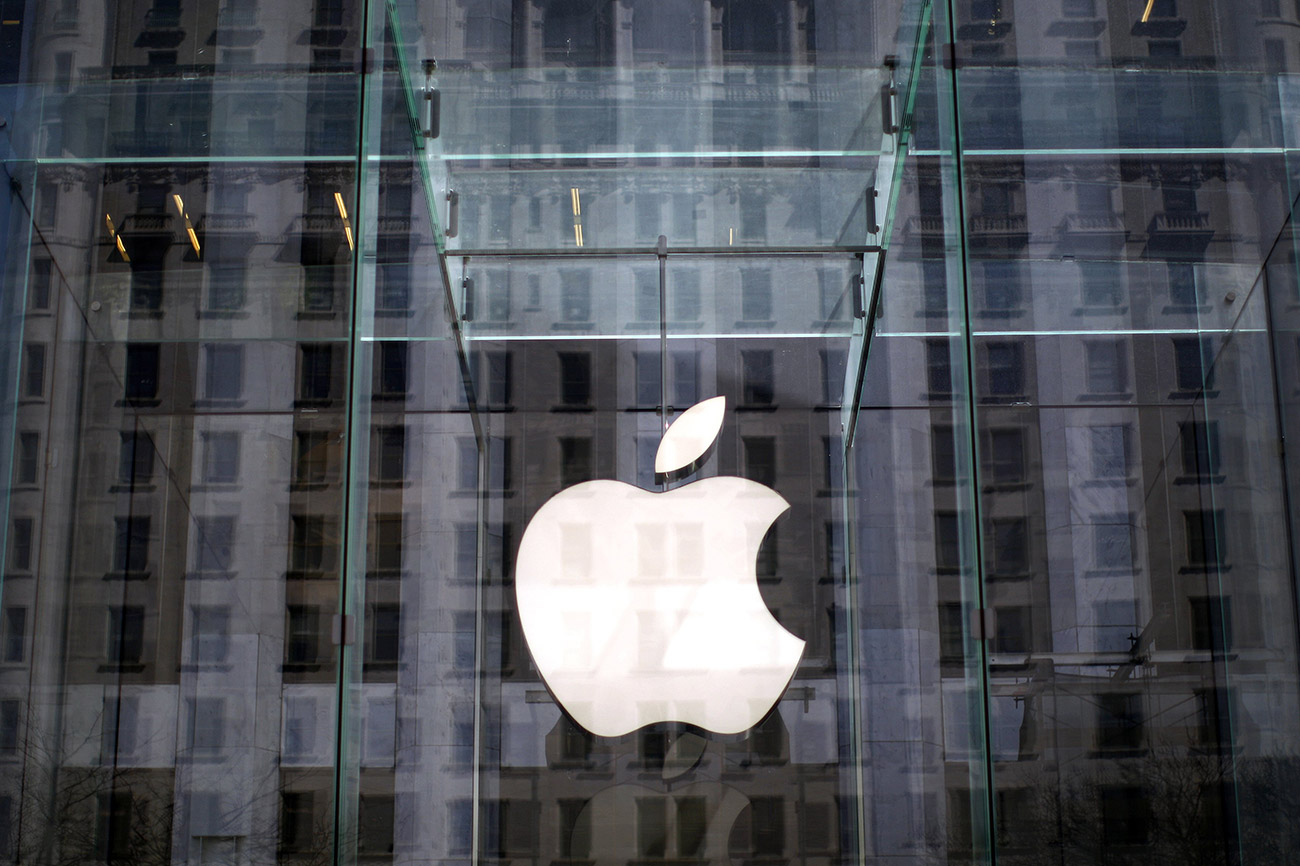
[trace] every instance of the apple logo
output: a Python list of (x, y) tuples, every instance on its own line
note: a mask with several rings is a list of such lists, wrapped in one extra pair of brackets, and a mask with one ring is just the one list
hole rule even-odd
[[(537, 511), (520, 541), (515, 578), (518, 609), (528, 647), (548, 689), (573, 720), (593, 734), (613, 738), (657, 722), (683, 722), (723, 735), (743, 732), (763, 720), (789, 685), (805, 643), (782, 627), (767, 608), (757, 587), (756, 554), (770, 526), (790, 506), (778, 493), (756, 482), (736, 477), (710, 477), (661, 493), (610, 480), (582, 482), (553, 496)], [(692, 406), (668, 428), (656, 454), (655, 473), (666, 480), (694, 471), (711, 450), (723, 422), (726, 398), (716, 397)]]

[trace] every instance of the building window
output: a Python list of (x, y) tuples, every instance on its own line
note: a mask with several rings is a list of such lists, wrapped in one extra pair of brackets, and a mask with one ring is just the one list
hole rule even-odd
[(1083, 262), (1079, 264), (1081, 284), (1081, 299), (1083, 307), (1096, 308), (1118, 308), (1123, 304), (1124, 298), (1121, 267), (1115, 262)]
[(845, 382), (847, 363), (847, 352), (835, 350), (821, 350), (819, 354), (821, 378), (822, 403), (831, 407), (840, 405), (845, 387)]
[(1285, 72), (1287, 68), (1285, 44), (1282, 40), (1274, 39), (1264, 39), (1263, 43), (1264, 55), (1264, 66), (1266, 71), (1272, 73), (1280, 73)]
[(953, 426), (942, 426), (936, 425), (931, 428), (931, 461), (932, 465), (931, 478), (936, 485), (944, 485), (956, 483), (956, 455), (955, 432)]
[(1188, 475), (1204, 478), (1220, 475), (1220, 459), (1219, 428), (1217, 420), (1207, 422), (1181, 422), (1179, 426), (1183, 472)]
[(115, 535), (113, 561), (113, 571), (123, 574), (143, 574), (147, 567), (149, 547), (150, 517), (137, 515), (115, 518)]
[(303, 487), (321, 485), (334, 481), (336, 463), (338, 434), (332, 431), (314, 430), (296, 431), (295, 484)]
[(566, 406), (587, 406), (591, 404), (592, 374), (591, 354), (584, 352), (562, 352), (558, 354), (560, 369), (560, 403)]
[(757, 437), (747, 436), (742, 438), (744, 461), (744, 477), (768, 487), (774, 487), (776, 483), (776, 441), (774, 437)]
[(1183, 308), (1194, 308), (1200, 305), (1201, 301), (1195, 266), (1189, 263), (1181, 262), (1171, 262), (1166, 264), (1170, 302), (1173, 306)]
[(634, 296), (634, 320), (638, 322), (658, 322), (660, 318), (659, 301), (659, 284), (657, 272), (652, 270), (638, 269), (633, 274), (635, 287)]
[(320, 629), (320, 609), (313, 605), (289, 604), (287, 608), (287, 626), (285, 640), (285, 663), (291, 665), (308, 665), (317, 663), (319, 659)]
[(961, 549), (958, 516), (955, 512), (940, 511), (934, 514), (936, 567), (942, 572), (957, 572), (961, 566)]
[(232, 345), (212, 344), (205, 347), (205, 382), (204, 395), (208, 400), (225, 401), (240, 400), (243, 391), (244, 353), (242, 345)]
[(139, 701), (137, 697), (116, 696), (118, 697), (105, 696), (102, 707), (101, 741), (100, 745), (101, 763), (109, 767), (120, 759), (132, 756), (136, 752), (139, 717)]
[(192, 627), (190, 651), (192, 661), (197, 664), (217, 664), (226, 662), (229, 651), (230, 625), (231, 614), (229, 606), (221, 605), (197, 605), (192, 607)]
[(120, 433), (118, 469), (118, 483), (126, 485), (141, 485), (150, 483), (153, 474), (155, 450), (152, 438), (149, 434), (141, 431), (132, 431)]
[(756, 858), (781, 858), (785, 850), (785, 798), (770, 796), (756, 797), (751, 798), (750, 805), (751, 815), (749, 839), (750, 849)]
[(740, 271), (741, 289), (741, 319), (746, 322), (767, 322), (773, 319), (771, 273), (768, 269), (744, 269)]
[(46, 345), (39, 343), (30, 343), (25, 347), (24, 362), (23, 396), (29, 399), (39, 399), (45, 397), (46, 363)]
[(1120, 425), (1108, 425), (1087, 428), (1091, 449), (1091, 471), (1094, 479), (1119, 479), (1128, 477), (1127, 436), (1127, 427)]
[(160, 355), (160, 346), (156, 344), (130, 343), (126, 347), (124, 382), (125, 398), (128, 402), (153, 400), (157, 397), (159, 381)]
[(94, 851), (102, 853), (106, 860), (114, 861), (129, 860), (133, 854), (134, 797), (130, 791), (115, 790), (110, 793), (100, 793), (96, 795), (97, 809), (95, 828)]
[(665, 857), (666, 849), (667, 819), (667, 799), (663, 797), (638, 797), (635, 802), (635, 832), (637, 857), (644, 859), (661, 859)]
[(1025, 382), (1024, 369), (1023, 345), (1019, 343), (992, 342), (987, 344), (985, 356), (987, 361), (988, 393), (991, 397), (1017, 397), (1023, 395)]
[(239, 470), (239, 433), (230, 431), (206, 432), (202, 434), (202, 470), (204, 483), (213, 484), (228, 484), (237, 481)]
[(775, 400), (773, 351), (769, 350), (745, 350), (741, 352), (742, 370), (742, 403), (747, 406), (760, 406), (771, 405)]
[(394, 663), (399, 660), (401, 640), (401, 613), (400, 606), (396, 604), (377, 604), (369, 606), (370, 626), (368, 630), (369, 644), (369, 661), (376, 663)]
[(660, 356), (658, 350), (636, 349), (633, 354), (635, 385), (635, 400), (638, 407), (646, 408), (659, 406), (661, 394), (661, 381)]
[(669, 273), (669, 300), (673, 320), (679, 322), (693, 322), (700, 320), (702, 309), (699, 272), (692, 270), (673, 269)]
[(1085, 370), (1087, 390), (1092, 394), (1115, 395), (1125, 392), (1128, 384), (1126, 347), (1124, 341), (1119, 340), (1085, 341)]
[(458, 489), (462, 491), (475, 491), (478, 487), (479, 463), (479, 451), (476, 441), (469, 437), (458, 437), (457, 442), (457, 467)]
[(241, 260), (226, 260), (213, 262), (208, 265), (208, 289), (206, 310), (210, 312), (236, 312), (242, 310), (246, 301), (246, 263)]
[(299, 383), (298, 394), (300, 403), (311, 405), (328, 402), (334, 398), (335, 347), (328, 344), (301, 344), (299, 352)]
[(991, 315), (1002, 316), (1009, 316), (1022, 310), (1022, 295), (1018, 263), (1013, 261), (990, 261), (982, 263), (984, 286), (985, 312)]
[(1191, 647), (1195, 650), (1223, 652), (1232, 649), (1232, 615), (1231, 600), (1228, 596), (1189, 597)]
[(405, 342), (382, 341), (375, 344), (373, 391), (373, 400), (406, 400), (409, 388), (409, 344)]
[(196, 532), (195, 570), (202, 573), (228, 573), (231, 568), (236, 528), (236, 519), (232, 516), (195, 516)]
[(395, 801), (394, 796), (371, 795), (361, 794), (358, 799), (358, 817), (357, 850), (361, 856), (390, 854), (394, 851)]
[(292, 570), (299, 572), (322, 572), (332, 570), (335, 566), (338, 541), (338, 533), (335, 521), (319, 515), (296, 515), (292, 517), (291, 562)]
[(590, 437), (561, 437), (559, 441), (560, 455), (560, 488), (564, 489), (592, 478), (592, 441)]
[(21, 663), (25, 658), (27, 608), (19, 606), (9, 606), (4, 608), (3, 661), (7, 663)]
[(122, 665), (139, 664), (143, 658), (145, 607), (133, 605), (111, 606), (108, 610), (108, 627), (106, 647), (106, 656), (110, 663)]
[(15, 483), (19, 485), (36, 485), (39, 481), (39, 475), (42, 462), (42, 451), (40, 434), (35, 432), (20, 432), (17, 437), (17, 464), (15, 468)]
[(1175, 357), (1176, 388), (1179, 392), (1192, 393), (1213, 389), (1214, 385), (1214, 372), (1213, 367), (1214, 351), (1210, 338), (1190, 337), (1172, 338)]
[(1030, 608), (1026, 606), (1000, 606), (995, 609), (995, 632), (993, 642), (993, 652), (1009, 654), (1023, 654), (1031, 652), (1033, 647), (1032, 620)]
[(17, 700), (0, 700), (0, 756), (11, 757), (18, 755), (20, 735), (21, 703)]
[(379, 575), (390, 575), (400, 573), (403, 559), (403, 514), (398, 513), (376, 515), (373, 526), (374, 535), (370, 547), (372, 570)]
[(1226, 540), (1224, 534), (1224, 512), (1220, 510), (1193, 510), (1183, 512), (1186, 535), (1186, 551), (1189, 565), (1196, 567), (1218, 566), (1226, 562)]
[(1281, 18), (1281, 0), (1261, 0), (1261, 16), (1265, 18)]
[(315, 748), (316, 732), (316, 703), (314, 699), (305, 697), (286, 698), (284, 712), (283, 757), (299, 761), (311, 755)]
[(488, 407), (508, 407), (511, 402), (513, 355), (507, 351), (486, 351), (471, 355), (472, 375), (479, 389), (478, 394)]
[(1132, 516), (1126, 513), (1100, 514), (1093, 518), (1092, 524), (1094, 567), (1100, 570), (1131, 572), (1134, 566), (1134, 542)]
[(1095, 649), (1099, 652), (1129, 652), (1138, 633), (1136, 602), (1130, 598), (1096, 602), (1093, 607), (1096, 630)]
[(767, 210), (768, 200), (760, 194), (742, 192), (739, 197), (740, 219), (740, 237), (747, 240), (766, 240), (768, 228), (767, 223)]
[(941, 339), (926, 340), (926, 364), (927, 386), (929, 393), (936, 397), (951, 396), (953, 388), (950, 347), (948, 341)]
[(14, 517), (11, 522), (10, 545), (10, 566), (13, 571), (20, 572), (28, 572), (32, 569), (33, 550), (34, 520), (29, 517)]
[(989, 525), (990, 569), (992, 577), (1021, 577), (1028, 573), (1029, 567), (1028, 544), (1028, 520), (1023, 517), (992, 518)]
[(281, 795), (280, 837), (279, 847), (282, 851), (295, 852), (308, 850), (318, 837), (315, 821), (315, 796), (313, 792), (296, 792), (284, 791)]
[(1141, 694), (1120, 692), (1097, 694), (1096, 699), (1098, 709), (1097, 724), (1097, 749), (1102, 752), (1131, 752), (1142, 748), (1144, 739), (1144, 720)]
[(591, 272), (584, 270), (575, 270), (567, 269), (560, 272), (561, 282), (561, 320), (568, 323), (588, 323), (591, 319)]
[(372, 476), (376, 482), (399, 483), (406, 479), (406, 457), (407, 431), (405, 426), (382, 426), (375, 428), (375, 455)]
[(989, 429), (985, 435), (985, 452), (984, 457), (985, 483), (997, 485), (1018, 484), (1024, 482), (1026, 475), (1024, 430), (1020, 428)]
[(129, 299), (129, 309), (135, 313), (155, 313), (162, 309), (165, 246), (143, 245), (144, 249), (137, 252), (131, 263), (131, 277)]
[(34, 258), (32, 262), (28, 288), (27, 305), (29, 311), (44, 311), (49, 310), (54, 276), (53, 261), (47, 258)]

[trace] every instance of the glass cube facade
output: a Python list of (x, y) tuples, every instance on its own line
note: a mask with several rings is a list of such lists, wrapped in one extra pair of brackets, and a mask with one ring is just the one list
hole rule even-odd
[[(1300, 467), (1284, 435), (1300, 423), (1300, 76), (1300, 3), (1221, 0), (310, 0), (0, 0), (0, 478), (0, 864), (491, 864), (495, 865), (1282, 864), (1300, 857), (1290, 806), (1300, 801), (1300, 609), (1297, 605)], [(662, 493), (724, 475), (774, 489), (790, 507), (770, 526), (747, 527), (760, 605), (805, 647), (786, 689), (743, 733), (717, 733), (668, 713), (618, 737), (590, 734), (550, 686), (519, 614), (520, 540), (556, 493), (599, 478)], [(610, 611), (600, 648), (577, 629), (563, 650), (601, 659), (621, 645), (644, 670), (661, 669), (678, 622)], [(624, 558), (640, 579), (692, 575), (721, 537), (648, 524)], [(688, 479), (655, 466), (664, 431), (692, 405), (725, 396), (722, 432)], [(561, 527), (560, 572), (589, 569), (597, 543)]]

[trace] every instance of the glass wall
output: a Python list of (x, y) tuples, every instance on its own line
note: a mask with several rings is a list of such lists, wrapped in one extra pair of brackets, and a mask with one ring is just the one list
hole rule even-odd
[[(1281, 815), (1300, 790), (1294, 460), (1283, 443), (1297, 421), (1296, 140), (1300, 125), (1295, 8), (1186, 3), (782, 0), (310, 3), (144, 0), (104, 7), (74, 1), (0, 8), (0, 148), (9, 190), (0, 200), (0, 472), (7, 472), (0, 599), (0, 861), (54, 863), (841, 863), (1275, 863), (1300, 847)], [(553, 496), (593, 480), (619, 481), (660, 497), (729, 476), (774, 490), (789, 507), (774, 523), (747, 527), (758, 605), (804, 646), (788, 685), (741, 733), (718, 733), (667, 714), (618, 737), (591, 734), (551, 681), (520, 610), (521, 539)], [(564, 573), (708, 586), (699, 564), (723, 535), (649, 522), (617, 557), (572, 527), (554, 552)], [(638, 616), (612, 606), (600, 616), (642, 671), (660, 671), (683, 624), (665, 607)], [(666, 429), (712, 396), (727, 400), (716, 441), (681, 478), (655, 465)], [(576, 626), (564, 651), (580, 655), (592, 637)], [(702, 658), (720, 693), (736, 678)]]

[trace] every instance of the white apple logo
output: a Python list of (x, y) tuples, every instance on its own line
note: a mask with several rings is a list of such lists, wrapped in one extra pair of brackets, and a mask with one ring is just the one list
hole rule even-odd
[[(743, 732), (763, 720), (789, 684), (805, 644), (782, 627), (763, 602), (756, 579), (756, 554), (769, 527), (790, 506), (780, 495), (759, 483), (736, 477), (711, 477), (660, 494), (608, 479), (581, 483), (556, 494), (539, 509), (521, 539), (515, 577), (518, 610), (529, 649), (550, 692), (577, 723), (595, 735), (617, 737), (652, 723), (678, 721), (723, 734)], [(666, 477), (696, 467), (713, 445), (723, 420), (725, 397), (714, 397), (687, 410), (667, 430), (656, 457), (656, 472)]]

